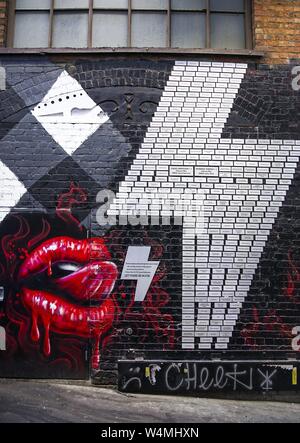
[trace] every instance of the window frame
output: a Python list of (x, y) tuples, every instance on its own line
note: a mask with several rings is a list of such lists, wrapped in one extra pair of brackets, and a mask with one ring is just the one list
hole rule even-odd
[[(205, 38), (206, 42), (205, 47), (201, 48), (188, 48), (172, 47), (172, 27), (171, 23), (172, 19), (172, 11), (171, 4), (172, 0), (167, 0), (168, 4), (166, 9), (132, 9), (132, 0), (128, 0), (128, 8), (100, 8), (94, 7), (94, 0), (88, 0), (89, 8), (55, 8), (55, 0), (50, 0), (49, 21), (48, 46), (41, 48), (17, 48), (13, 47), (15, 30), (16, 0), (10, 0), (8, 7), (8, 19), (7, 48), (15, 51), (27, 49), (36, 52), (50, 51), (63, 52), (92, 51), (105, 52), (108, 48), (116, 52), (150, 52), (168, 52), (200, 52), (223, 53), (239, 53), (244, 52), (253, 53), (253, 17), (252, 0), (244, 0), (244, 12), (226, 11), (218, 11), (219, 14), (225, 14), (244, 15), (245, 48), (236, 49), (216, 48), (211, 48), (211, 36), (210, 15), (214, 13), (210, 9), (210, 0), (205, 0), (206, 4), (206, 8), (201, 10), (191, 10), (183, 9), (177, 12), (201, 12), (206, 14), (206, 34)], [(53, 47), (54, 11), (67, 12), (88, 12), (88, 25), (87, 46), (80, 48)], [(127, 11), (127, 27), (128, 33), (127, 46), (121, 47), (97, 47), (93, 46), (93, 19), (95, 11), (112, 12), (122, 12)], [(132, 46), (132, 16), (134, 12), (145, 12), (166, 13), (167, 17), (166, 46), (161, 48), (157, 47), (153, 47), (149, 48)], [(23, 10), (29, 12), (37, 11), (34, 9), (27, 8)]]

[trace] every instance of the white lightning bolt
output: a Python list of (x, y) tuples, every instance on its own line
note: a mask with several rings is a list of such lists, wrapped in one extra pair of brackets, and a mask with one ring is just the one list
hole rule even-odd
[(144, 300), (160, 262), (149, 261), (149, 257), (151, 249), (151, 247), (146, 247), (132, 246), (128, 248), (128, 249), (122, 273), (121, 278), (123, 280), (137, 280), (137, 283), (135, 295), (135, 300), (140, 302)]
[[(119, 191), (108, 212), (109, 215), (125, 215), (153, 216), (178, 215), (178, 206), (186, 199), (191, 201), (199, 214), (195, 216), (189, 211), (183, 212), (182, 259), (182, 349), (227, 349), (243, 304), (247, 296), (267, 241), (295, 174), (300, 155), (300, 140), (222, 139), (222, 134), (248, 66), (244, 64), (181, 61), (176, 62), (159, 106), (137, 156), (124, 182), (120, 184)], [(204, 222), (199, 218), (202, 206), (204, 211)], [(151, 205), (145, 203), (150, 197)]]

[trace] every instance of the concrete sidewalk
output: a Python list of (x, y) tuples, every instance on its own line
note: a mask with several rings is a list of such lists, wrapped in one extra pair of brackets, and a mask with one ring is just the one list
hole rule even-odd
[(0, 380), (0, 423), (56, 423), (150, 423), (257, 423), (261, 422), (270, 423), (280, 422), (295, 423), (300, 423), (300, 404), (290, 403), (239, 401), (197, 398), (193, 397), (175, 397), (121, 394), (114, 390), (82, 384), (69, 384), (40, 381), (30, 381)]

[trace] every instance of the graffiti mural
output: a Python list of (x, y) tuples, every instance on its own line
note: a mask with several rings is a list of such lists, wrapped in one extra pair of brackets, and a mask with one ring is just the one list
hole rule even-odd
[(124, 361), (119, 363), (119, 390), (124, 392), (143, 393), (164, 393), (170, 395), (181, 393), (182, 394), (213, 392), (222, 392), (233, 393), (238, 391), (245, 392), (267, 392), (279, 390), (298, 390), (298, 375), (299, 367), (296, 362), (288, 365), (278, 362), (275, 364), (253, 362), (249, 363), (241, 363), (221, 362), (217, 363), (207, 362), (159, 362), (155, 363), (151, 362), (134, 362)]
[[(236, 139), (222, 139), (221, 135), (231, 111), (248, 66), (243, 64), (200, 62), (176, 62), (168, 84), (176, 92), (164, 93), (158, 111), (163, 117), (154, 120), (154, 124), (146, 135), (145, 142), (139, 152), (138, 159), (144, 158), (139, 167), (134, 163), (127, 180), (136, 179), (131, 185), (125, 182), (118, 190), (121, 196), (127, 193), (129, 199), (134, 199), (137, 189), (148, 191), (148, 200), (162, 211), (169, 200), (173, 202), (170, 212), (176, 213), (176, 205), (183, 200), (192, 203), (197, 211), (185, 210), (183, 217), (183, 255), (182, 278), (186, 282), (183, 286), (182, 299), (187, 302), (187, 309), (183, 308), (183, 314), (194, 314), (182, 326), (182, 349), (227, 349), (242, 307), (245, 301), (267, 240), (295, 173), (300, 156), (300, 142), (294, 140)], [(131, 203), (128, 215), (134, 210), (151, 216), (151, 208), (142, 210), (145, 195), (135, 198), (135, 209)], [(176, 91), (182, 85), (187, 97), (191, 97), (189, 101), (177, 95)], [(160, 151), (157, 162), (153, 164), (150, 153)], [(173, 117), (174, 124), (168, 128), (163, 125), (165, 120)], [(167, 184), (169, 191), (160, 197), (159, 189)], [(194, 126), (186, 125), (180, 116), (185, 116), (187, 121), (199, 123)], [(172, 145), (172, 155), (164, 158), (169, 152)], [(155, 179), (149, 180), (146, 172)], [(168, 137), (168, 143), (164, 143), (164, 137)], [(205, 216), (202, 221), (201, 210)], [(126, 211), (126, 204), (121, 207)], [(119, 198), (117, 194), (115, 205)]]
[[(234, 361), (265, 359), (282, 361), (288, 356), (296, 361), (299, 351), (299, 295), (300, 265), (298, 232), (300, 133), (298, 121), (299, 95), (291, 88), (292, 70), (289, 66), (273, 68), (251, 64), (223, 61), (75, 60), (71, 65), (33, 56), (30, 62), (16, 58), (14, 63), (3, 60), (8, 88), (0, 93), (0, 118), (3, 129), (0, 133), (0, 376), (85, 378), (107, 371), (116, 375), (118, 360), (154, 360), (143, 381), (156, 389), (158, 378), (175, 372), (159, 363), (162, 357), (169, 363), (218, 359)], [(261, 391), (265, 379), (267, 387), (289, 386), (290, 368), (268, 372), (259, 363), (247, 368), (237, 366), (236, 371), (245, 372), (245, 385)], [(224, 364), (223, 369), (200, 369), (203, 389), (223, 386), (233, 390), (230, 375), (235, 369)], [(107, 222), (99, 223), (100, 213)]]
[[(6, 332), (7, 352), (1, 355), (1, 368), (4, 372), (13, 370), (10, 365), (14, 364), (16, 372), (19, 353), (30, 360), (28, 371), (33, 371), (32, 365), (37, 368), (35, 373), (44, 376), (50, 376), (46, 366), (50, 365), (51, 374), (58, 374), (66, 376), (85, 375), (90, 365), (92, 370), (99, 369), (102, 349), (113, 347), (119, 333), (123, 334), (125, 327), (139, 337), (140, 344), (149, 340), (173, 349), (175, 341), (174, 321), (171, 315), (163, 311), (170, 299), (168, 293), (160, 286), (167, 269), (159, 268), (152, 282), (146, 298), (139, 306), (135, 306), (136, 283), (132, 281), (120, 283), (119, 271), (126, 256), (127, 247), (123, 247), (115, 240), (121, 233), (115, 231), (106, 237), (86, 238), (87, 232), (74, 225), (68, 220), (67, 226), (61, 225), (61, 218), (22, 213), (12, 215), (6, 219), (9, 227), (4, 223), (5, 234), (2, 239), (1, 284), (5, 289), (1, 321)], [(153, 258), (159, 258), (163, 252), (162, 247), (148, 238), (146, 233), (142, 242), (151, 244)], [(111, 237), (115, 239), (114, 254), (110, 253), (107, 245), (111, 245)], [(68, 230), (70, 237), (58, 235), (61, 230)], [(90, 346), (90, 362), (86, 362), (86, 356)], [(7, 234), (8, 228), (13, 234)]]
[[(109, 297), (113, 289), (117, 276), (117, 267), (110, 261), (110, 255), (102, 239), (78, 240), (67, 237), (57, 237), (43, 243), (26, 258), (20, 268), (17, 279), (21, 286), (19, 295), (24, 305), (31, 315), (32, 321), (31, 337), (33, 341), (38, 341), (41, 336), (38, 323), (42, 323), (44, 328), (43, 351), (46, 356), (51, 355), (51, 348), (49, 332), (53, 331), (61, 334), (81, 336), (94, 339), (92, 363), (93, 368), (97, 368), (99, 364), (99, 346), (101, 337), (112, 325), (114, 314), (114, 303)], [(71, 303), (57, 296), (57, 291), (66, 294), (76, 303)], [(46, 280), (35, 288), (35, 280), (40, 280), (46, 274)], [(83, 306), (88, 302), (99, 305), (92, 307)], [(96, 251), (94, 259), (91, 261), (91, 250)], [(53, 292), (45, 290), (48, 286), (53, 286)]]

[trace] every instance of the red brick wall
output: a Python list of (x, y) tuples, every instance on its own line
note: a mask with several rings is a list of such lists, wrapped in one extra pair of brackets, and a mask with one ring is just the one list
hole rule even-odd
[(5, 46), (7, 29), (7, 25), (8, 5), (8, 0), (3, 0), (5, 1), (0, 1), (0, 47), (1, 47)]
[(300, 58), (300, 0), (254, 0), (254, 7), (253, 9), (254, 21), (253, 25), (254, 29), (255, 49), (265, 51), (266, 53), (265, 63), (278, 64), (287, 63), (294, 58)]

